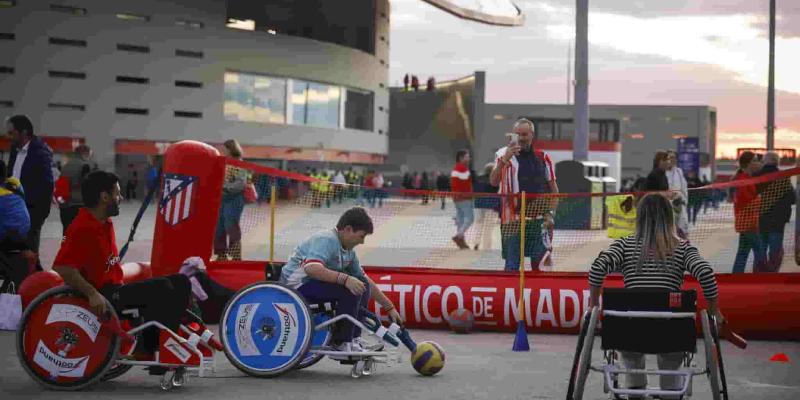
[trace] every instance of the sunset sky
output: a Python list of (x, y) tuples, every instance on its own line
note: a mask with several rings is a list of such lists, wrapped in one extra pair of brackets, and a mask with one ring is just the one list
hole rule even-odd
[[(718, 156), (731, 156), (737, 147), (759, 147), (765, 145), (767, 71), (768, 67), (768, 0), (590, 0), (589, 52), (590, 103), (620, 104), (710, 105), (718, 109)], [(574, 0), (515, 0), (527, 17), (523, 27), (495, 27), (456, 18), (420, 0), (391, 0), (390, 83), (399, 85), (405, 73), (417, 74), (423, 82), (431, 75), (441, 80), (469, 75), (477, 70), (487, 71), (487, 101), (494, 103), (562, 103), (566, 102), (567, 55), (574, 36)], [(800, 148), (800, 0), (777, 0), (776, 87), (776, 147)]]

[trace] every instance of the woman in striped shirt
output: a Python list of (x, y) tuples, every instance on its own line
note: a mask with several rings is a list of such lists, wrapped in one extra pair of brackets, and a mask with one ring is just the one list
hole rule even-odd
[[(684, 272), (689, 272), (699, 281), (711, 315), (716, 315), (718, 323), (724, 321), (717, 304), (718, 290), (714, 273), (708, 262), (700, 257), (697, 248), (677, 236), (672, 207), (669, 200), (661, 193), (652, 193), (643, 197), (638, 204), (635, 234), (617, 240), (606, 250), (601, 252), (592, 264), (589, 275), (590, 291), (590, 306), (599, 304), (599, 298), (603, 281), (606, 275), (613, 272), (622, 272), (625, 288), (640, 288), (661, 289), (669, 291), (679, 291), (683, 283)], [(682, 354), (678, 353), (658, 354), (658, 369), (679, 369), (682, 359)], [(645, 354), (622, 352), (622, 363), (626, 368), (637, 369), (645, 369)], [(665, 390), (679, 390), (682, 384), (681, 377), (669, 376), (660, 376), (661, 388)], [(628, 388), (644, 388), (647, 382), (645, 374), (630, 374), (628, 378)]]

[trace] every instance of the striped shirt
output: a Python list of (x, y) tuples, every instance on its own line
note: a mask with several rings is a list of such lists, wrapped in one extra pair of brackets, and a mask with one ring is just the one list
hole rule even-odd
[(638, 259), (641, 252), (640, 247), (637, 243), (634, 235), (616, 240), (607, 250), (602, 251), (592, 264), (589, 275), (589, 282), (591, 287), (601, 287), (606, 275), (613, 272), (622, 272), (625, 288), (651, 288), (679, 291), (683, 283), (684, 273), (688, 272), (699, 281), (705, 298), (709, 299), (718, 298), (718, 290), (714, 273), (708, 262), (699, 255), (697, 248), (686, 241), (680, 241), (673, 253), (665, 262), (657, 262), (646, 260), (642, 263), (641, 271), (637, 272)]
[[(502, 164), (500, 160), (505, 154), (507, 146), (496, 151), (495, 158), (495, 168), (501, 168), (501, 177), (499, 185), (499, 193), (501, 196), (501, 223), (505, 224), (519, 219), (519, 207), (517, 198), (509, 195), (519, 193), (520, 187), (518, 174), (519, 168), (519, 161), (516, 156), (511, 157), (508, 163)], [(532, 149), (534, 153), (534, 157), (537, 157), (543, 161), (545, 169), (544, 174), (544, 180), (550, 182), (556, 180), (552, 161), (548, 154), (538, 150)]]

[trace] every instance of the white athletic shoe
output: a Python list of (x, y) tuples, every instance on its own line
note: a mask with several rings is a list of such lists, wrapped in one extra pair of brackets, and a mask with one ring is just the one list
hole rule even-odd
[(386, 345), (382, 342), (375, 343), (373, 344), (369, 343), (365, 338), (361, 337), (354, 338), (355, 343), (365, 351), (372, 352), (382, 351)]
[[(338, 345), (334, 347), (334, 350), (338, 352), (355, 353), (366, 352), (357, 342), (353, 341), (354, 342), (345, 342)], [(338, 355), (329, 355), (329, 358), (336, 360), (347, 360), (352, 354), (342, 354)]]

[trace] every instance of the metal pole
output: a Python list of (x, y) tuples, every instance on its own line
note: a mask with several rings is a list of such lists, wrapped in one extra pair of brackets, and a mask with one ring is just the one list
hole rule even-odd
[(574, 96), (574, 126), (575, 130), (573, 140), (573, 159), (579, 161), (588, 161), (589, 143), (588, 131), (589, 127), (588, 90), (588, 0), (576, 0), (576, 34), (575, 57), (575, 70), (576, 86)]
[(520, 320), (524, 322), (525, 320), (525, 313), (523, 308), (524, 300), (524, 281), (525, 259), (525, 233), (526, 225), (525, 227), (526, 217), (526, 192), (522, 191), (520, 195), (521, 196), (520, 219), (520, 266), (519, 270), (520, 276), (520, 295), (518, 304), (518, 308), (521, 316)]
[(277, 183), (277, 179), (273, 179), (270, 192), (270, 237), (269, 258), (269, 262), (271, 266), (274, 261), (274, 251), (275, 229), (275, 219), (276, 197), (276, 190), (275, 186)]
[(572, 41), (570, 41), (568, 48), (567, 71), (567, 83), (566, 90), (567, 88), (566, 95), (567, 93), (566, 100), (566, 105), (571, 105), (571, 92), (573, 83), (572, 80)]
[(776, 0), (770, 0), (769, 44), (769, 61), (768, 84), (767, 115), (767, 129), (766, 146), (768, 151), (774, 150), (774, 138), (775, 118), (774, 111), (775, 105), (774, 94), (775, 88), (774, 81), (775, 75), (774, 71), (775, 65), (774, 61), (775, 55), (775, 14)]

